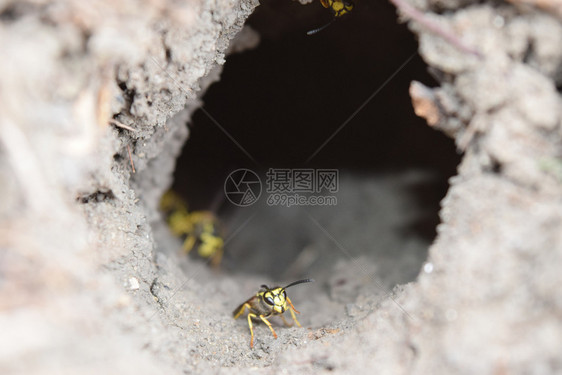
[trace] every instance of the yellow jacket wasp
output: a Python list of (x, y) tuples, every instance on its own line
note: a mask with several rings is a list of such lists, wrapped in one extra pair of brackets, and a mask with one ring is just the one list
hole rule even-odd
[(326, 8), (330, 8), (334, 14), (334, 18), (328, 23), (323, 26), (313, 30), (308, 31), (306, 35), (312, 35), (321, 31), (330, 25), (338, 18), (343, 16), (348, 13), (352, 11), (354, 4), (349, 0), (320, 0), (322, 6)]
[(198, 256), (211, 259), (211, 264), (216, 267), (220, 264), (222, 258), (224, 242), (220, 234), (218, 227), (218, 221), (214, 214), (210, 211), (197, 211), (189, 212), (186, 204), (177, 194), (172, 191), (168, 191), (162, 198), (160, 204), (160, 209), (165, 212), (167, 222), (173, 234), (180, 237), (185, 237), (183, 244), (183, 251), (188, 254), (193, 248), (197, 248)]
[(246, 301), (236, 308), (233, 313), (234, 319), (240, 317), (247, 308), (248, 312), (248, 323), (251, 334), (251, 338), (250, 347), (253, 347), (254, 337), (252, 319), (261, 319), (269, 328), (276, 339), (278, 337), (271, 324), (267, 319), (272, 316), (280, 315), (286, 325), (289, 325), (281, 314), (289, 310), (295, 323), (300, 327), (301, 326), (296, 318), (295, 313), (299, 313), (295, 308), (286, 293), (285, 289), (298, 284), (312, 282), (315, 280), (311, 279), (304, 279), (293, 282), (284, 287), (278, 287), (270, 288), (263, 284), (257, 294)]

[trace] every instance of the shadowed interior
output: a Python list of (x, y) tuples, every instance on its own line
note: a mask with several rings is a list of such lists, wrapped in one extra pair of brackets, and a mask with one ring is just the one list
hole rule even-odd
[[(358, 2), (350, 15), (337, 20), (317, 34), (308, 36), (306, 32), (332, 20), (331, 13), (315, 2), (305, 6), (289, 1), (279, 2), (267, 1), (246, 22), (261, 35), (261, 42), (256, 49), (229, 56), (219, 82), (211, 86), (203, 99), (205, 111), (197, 110), (190, 125), (191, 134), (178, 161), (173, 188), (187, 199), (191, 209), (213, 209), (225, 223), (226, 237), (245, 226), (226, 246), (224, 266), (233, 272), (255, 272), (281, 277), (288, 276), (283, 271), (293, 264), (306, 246), (314, 242), (310, 234), (310, 222), (295, 206), (271, 213), (271, 208), (261, 205), (260, 212), (246, 226), (245, 221), (255, 213), (248, 208), (239, 209), (224, 199), (224, 182), (230, 172), (240, 168), (248, 168), (261, 176), (263, 185), (268, 168), (329, 168), (339, 170), (340, 176), (380, 176), (414, 170), (430, 172), (431, 179), (406, 183), (403, 187), (409, 199), (404, 210), (413, 201), (422, 214), (394, 228), (403, 236), (416, 235), (427, 244), (434, 238), (438, 217), (439, 202), (446, 193), (448, 177), (453, 175), (460, 158), (451, 139), (428, 127), (425, 122), (414, 114), (408, 92), (409, 83), (414, 79), (430, 86), (434, 83), (417, 51), (417, 42), (405, 26), (397, 23), (394, 8), (385, 2)], [(357, 217), (366, 214), (328, 210), (320, 214), (319, 223), (326, 223), (332, 215)], [(337, 239), (358, 236), (352, 233), (340, 234), (336, 231), (330, 231)], [(256, 243), (244, 239), (268, 236), (271, 247), (266, 240)], [(370, 252), (367, 245), (352, 256)], [(338, 210), (349, 210), (344, 202), (339, 201)], [(347, 189), (354, 190), (356, 182), (348, 182)], [(309, 276), (301, 270), (293, 276)], [(372, 226), (385, 217), (373, 219)], [(357, 226), (356, 230), (364, 233), (366, 229)], [(400, 256), (398, 250), (393, 249), (394, 256)]]

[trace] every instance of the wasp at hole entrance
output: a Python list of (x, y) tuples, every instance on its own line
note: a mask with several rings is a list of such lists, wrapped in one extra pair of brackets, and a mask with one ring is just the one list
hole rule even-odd
[(271, 324), (267, 319), (272, 316), (279, 315), (282, 319), (286, 326), (291, 326), (285, 319), (282, 314), (287, 310), (289, 310), (293, 319), (297, 326), (301, 327), (294, 313), (300, 313), (296, 309), (287, 295), (285, 289), (298, 284), (312, 282), (315, 280), (311, 279), (304, 279), (293, 282), (284, 287), (276, 287), (270, 288), (266, 285), (262, 285), (260, 290), (252, 297), (235, 309), (233, 315), (235, 320), (242, 315), (247, 308), (248, 312), (248, 324), (250, 329), (251, 335), (250, 347), (253, 348), (254, 336), (252, 319), (259, 319), (267, 325), (276, 339), (277, 335)]
[(336, 17), (340, 17), (352, 11), (354, 5), (352, 1), (346, 0), (319, 0), (324, 8), (330, 8), (333, 12)]
[(317, 33), (321, 31), (329, 26), (337, 19), (349, 13), (353, 10), (354, 4), (349, 0), (319, 0), (324, 8), (328, 8), (332, 10), (334, 17), (330, 22), (316, 29), (308, 31), (306, 35), (312, 35)]

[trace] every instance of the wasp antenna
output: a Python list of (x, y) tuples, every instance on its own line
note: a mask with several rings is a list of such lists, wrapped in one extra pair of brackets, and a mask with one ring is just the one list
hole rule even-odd
[(289, 287), (303, 283), (314, 282), (314, 279), (302, 279), (304, 280), (299, 280), (289, 284), (290, 285), (285, 286), (284, 289), (289, 288)]
[(316, 29), (311, 30), (307, 32), (307, 35), (312, 35), (317, 33), (321, 31), (331, 25), (336, 19), (337, 18), (333, 18), (330, 22)]
[(261, 288), (267, 289), (271, 289), (266, 285), (265, 284), (261, 285)]

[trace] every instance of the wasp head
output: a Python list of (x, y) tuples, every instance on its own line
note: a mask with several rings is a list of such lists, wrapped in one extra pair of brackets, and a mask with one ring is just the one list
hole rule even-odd
[(263, 290), (260, 294), (261, 299), (267, 306), (270, 309), (275, 313), (280, 314), (287, 310), (288, 307), (287, 302), (287, 296), (285, 288), (279, 287), (271, 288), (271, 289), (264, 285), (262, 285)]
[(310, 282), (315, 281), (311, 279), (302, 279), (294, 282), (284, 287), (279, 287), (269, 288), (268, 286), (264, 285), (261, 286), (261, 291), (257, 294), (265, 304), (268, 310), (275, 314), (281, 314), (288, 309), (288, 305), (291, 303), (287, 296), (285, 289), (298, 284)]

